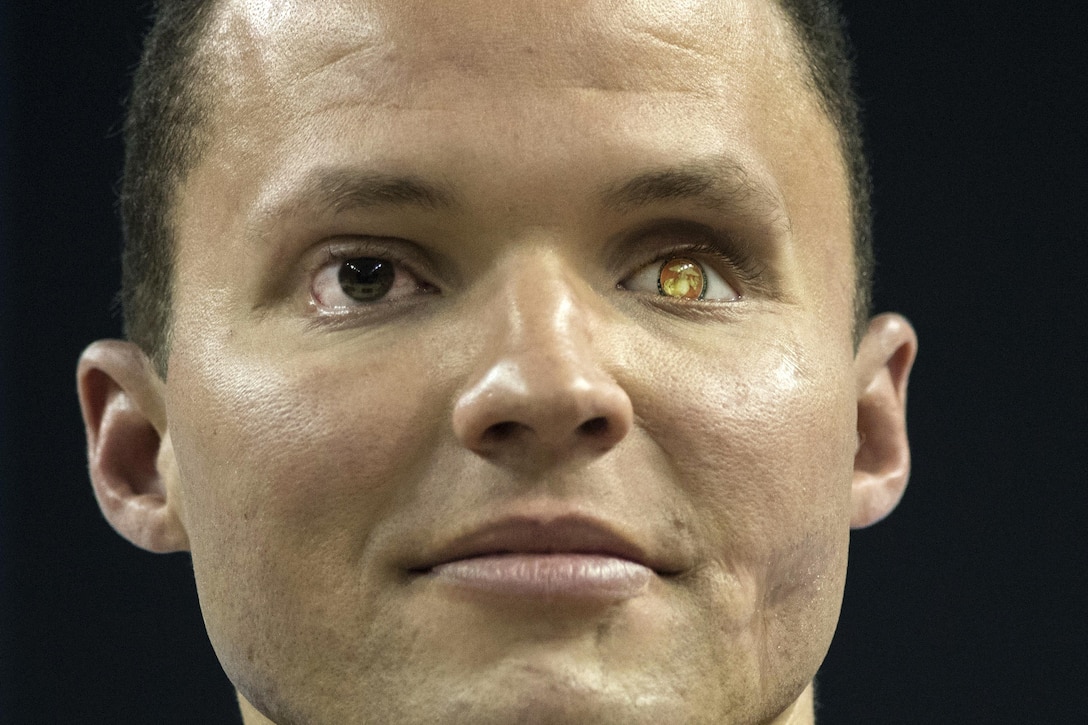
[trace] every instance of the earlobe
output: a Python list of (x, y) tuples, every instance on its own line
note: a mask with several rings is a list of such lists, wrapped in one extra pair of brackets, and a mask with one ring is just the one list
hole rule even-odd
[(907, 484), (910, 468), (910, 453), (906, 427), (906, 399), (908, 378), (917, 352), (917, 338), (907, 319), (895, 314), (884, 314), (874, 318), (861, 342), (855, 359), (858, 393), (857, 429), (858, 443), (855, 459), (852, 489), (852, 527), (861, 528), (877, 522), (889, 514), (899, 502)]
[(163, 382), (153, 370), (146, 357), (134, 344), (117, 340), (102, 340), (91, 344), (80, 357), (77, 374), (78, 392), (87, 436), (89, 471), (96, 498), (106, 518), (116, 531), (136, 545), (153, 552), (188, 550), (188, 539), (179, 515), (176, 488), (176, 467), (166, 425)]

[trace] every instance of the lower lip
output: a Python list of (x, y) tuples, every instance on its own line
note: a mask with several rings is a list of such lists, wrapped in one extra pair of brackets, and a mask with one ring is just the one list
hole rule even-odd
[(633, 598), (644, 593), (655, 574), (651, 569), (629, 560), (603, 555), (577, 554), (504, 554), (475, 557), (435, 566), (430, 572), (439, 580), (467, 589), (505, 596), (540, 599), (620, 600)]

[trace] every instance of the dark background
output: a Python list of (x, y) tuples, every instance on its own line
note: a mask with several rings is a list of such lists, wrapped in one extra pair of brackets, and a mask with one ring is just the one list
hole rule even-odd
[[(911, 385), (910, 417), (915, 463), (911, 488), (894, 516), (873, 528), (856, 533), (841, 625), (820, 678), (820, 723), (1021, 723), (1078, 720), (1088, 706), (1088, 565), (1084, 532), (1087, 513), (1085, 263), (1086, 259), (1088, 20), (1076, 2), (851, 2), (846, 3), (857, 50), (877, 190), (878, 308), (902, 311), (915, 323), (923, 343)], [(119, 234), (113, 196), (120, 167), (122, 102), (144, 24), (145, 3), (84, 1), (0, 3), (0, 181), (0, 671), (0, 723), (226, 723), (235, 718), (232, 693), (205, 638), (186, 557), (143, 554), (116, 536), (104, 522), (90, 493), (73, 374), (81, 347), (95, 338), (120, 335), (110, 301), (119, 284)]]

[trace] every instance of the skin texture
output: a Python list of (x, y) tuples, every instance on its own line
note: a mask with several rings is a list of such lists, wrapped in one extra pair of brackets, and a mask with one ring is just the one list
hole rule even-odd
[[(190, 550), (208, 633), (251, 723), (811, 723), (811, 682), (834, 632), (845, 578), (849, 528), (878, 521), (899, 501), (909, 468), (904, 419), (906, 381), (917, 343), (899, 316), (879, 316), (854, 354), (851, 236), (846, 178), (833, 129), (806, 87), (789, 30), (770, 4), (758, 2), (462, 2), (454, 13), (433, 2), (310, 2), (224, 2), (205, 51), (219, 69), (208, 152), (180, 190), (175, 321), (167, 380), (160, 380), (132, 344), (106, 340), (88, 347), (78, 370), (93, 482), (105, 515), (122, 534), (151, 551)], [(611, 603), (474, 596), (417, 573), (460, 536), (511, 515), (540, 524), (575, 515), (615, 532), (654, 560), (656, 573), (643, 594)], [(341, 307), (331, 252), (395, 261), (398, 283), (381, 302)], [(644, 271), (673, 257), (695, 258), (738, 295), (696, 302), (659, 297)]]

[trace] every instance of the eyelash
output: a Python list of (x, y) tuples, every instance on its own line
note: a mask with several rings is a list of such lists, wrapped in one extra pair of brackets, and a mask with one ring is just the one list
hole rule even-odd
[[(737, 294), (741, 299), (753, 288), (758, 289), (764, 269), (749, 254), (738, 248), (723, 250), (722, 245), (706, 242), (696, 242), (675, 245), (653, 251), (653, 255), (617, 284), (622, 285), (624, 281), (648, 266), (676, 256), (690, 256), (709, 261), (712, 268), (725, 277), (730, 284), (739, 283)], [(330, 265), (340, 265), (350, 260), (368, 256), (387, 260), (416, 279), (421, 287), (437, 287), (416, 271), (421, 265), (400, 254), (395, 254), (385, 245), (369, 243), (339, 244), (331, 243), (322, 247), (320, 256), (308, 274), (308, 279), (313, 280), (320, 271)], [(695, 301), (704, 304), (714, 304), (713, 300)], [(368, 307), (364, 305), (357, 309)]]
[(693, 244), (679, 244), (674, 247), (668, 247), (665, 252), (655, 251), (654, 256), (635, 271), (642, 270), (645, 266), (678, 256), (689, 256), (707, 258), (712, 262), (711, 266), (720, 274), (724, 271), (727, 281), (735, 280), (743, 288), (736, 291), (742, 299), (747, 291), (758, 287), (763, 274), (763, 268), (747, 253), (739, 249), (723, 250), (720, 245), (704, 242), (698, 242)]
[[(371, 257), (390, 262), (398, 271), (406, 273), (414, 279), (421, 290), (432, 291), (438, 287), (429, 281), (431, 275), (421, 274), (417, 271), (427, 266), (414, 259), (415, 255), (406, 255), (395, 251), (388, 245), (368, 241), (329, 243), (322, 247), (319, 256), (307, 274), (307, 285), (312, 291), (315, 280), (330, 265), (340, 266), (351, 260), (367, 257)], [(373, 304), (362, 304), (341, 310), (321, 307), (311, 291), (311, 303), (316, 305), (328, 316), (334, 318), (360, 314), (367, 310), (372, 314), (391, 305), (407, 305), (412, 303), (413, 299), (385, 299), (381, 305)]]

